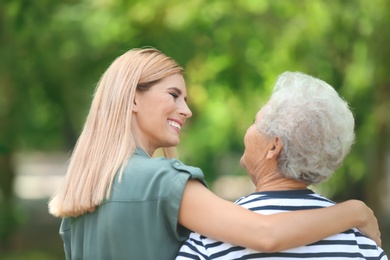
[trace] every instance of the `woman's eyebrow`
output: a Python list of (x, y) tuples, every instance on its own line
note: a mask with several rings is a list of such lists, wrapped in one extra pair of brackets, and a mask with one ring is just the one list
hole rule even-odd
[(180, 96), (182, 93), (182, 92), (179, 88), (175, 87), (171, 87), (167, 89), (170, 90), (175, 90)]

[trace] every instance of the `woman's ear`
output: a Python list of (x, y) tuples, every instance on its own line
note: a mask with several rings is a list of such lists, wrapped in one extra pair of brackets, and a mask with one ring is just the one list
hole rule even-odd
[(275, 138), (272, 138), (270, 146), (271, 147), (268, 152), (266, 158), (269, 159), (276, 159), (282, 151), (283, 145), (281, 141), (278, 137), (273, 137)]
[(138, 101), (140, 97), (138, 93), (136, 92), (134, 96), (133, 105), (132, 112), (138, 112), (139, 110)]

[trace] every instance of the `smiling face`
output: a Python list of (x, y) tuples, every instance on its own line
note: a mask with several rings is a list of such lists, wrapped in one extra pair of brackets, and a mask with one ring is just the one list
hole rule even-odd
[(151, 155), (153, 154), (155, 150), (161, 147), (172, 147), (180, 144), (180, 131), (187, 118), (192, 117), (192, 112), (188, 107), (186, 101), (186, 91), (185, 82), (183, 76), (179, 74), (174, 74), (161, 80), (146, 91), (142, 92), (137, 91), (134, 102), (132, 122), (133, 131), (137, 146), (143, 149)]

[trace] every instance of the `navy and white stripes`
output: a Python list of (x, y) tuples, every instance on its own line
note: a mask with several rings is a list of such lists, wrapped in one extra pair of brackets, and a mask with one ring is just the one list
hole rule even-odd
[[(282, 259), (305, 259), (309, 260), (320, 259), (375, 259), (386, 260), (388, 259), (384, 251), (375, 244), (375, 242), (361, 234), (357, 229), (350, 229), (345, 232), (329, 237), (313, 244), (275, 253), (264, 253), (241, 247), (213, 240), (196, 233), (192, 233), (189, 238), (181, 248), (176, 260), (191, 259), (198, 259), (202, 260), (217, 259), (255, 259), (266, 258), (275, 260)], [(335, 203), (309, 190), (298, 190), (296, 191), (279, 191), (254, 193), (248, 196), (238, 199), (236, 203), (253, 211), (263, 214), (273, 214), (281, 212), (319, 208), (331, 206)]]

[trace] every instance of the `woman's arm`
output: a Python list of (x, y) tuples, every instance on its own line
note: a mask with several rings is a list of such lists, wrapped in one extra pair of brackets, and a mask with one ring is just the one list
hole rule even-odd
[(372, 212), (362, 201), (351, 200), (327, 208), (266, 215), (256, 213), (218, 197), (197, 181), (189, 180), (185, 188), (179, 212), (179, 223), (189, 229), (214, 239), (246, 247), (265, 252), (274, 252), (309, 244), (351, 228), (356, 227), (381, 245), (378, 222)]

